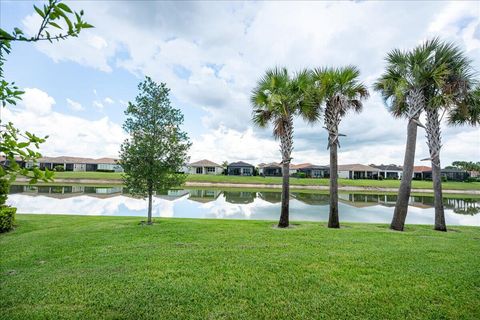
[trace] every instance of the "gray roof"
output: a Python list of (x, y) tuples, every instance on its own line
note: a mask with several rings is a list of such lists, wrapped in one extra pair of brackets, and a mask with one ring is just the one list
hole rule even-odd
[(204, 159), (196, 162), (191, 163), (187, 166), (194, 167), (220, 167), (222, 166), (209, 160)]
[(235, 162), (228, 164), (227, 168), (228, 167), (254, 167), (253, 165), (242, 161), (237, 161), (239, 162)]
[(379, 169), (371, 167), (366, 165), (358, 164), (349, 164), (345, 165), (338, 165), (338, 171), (369, 171), (376, 172), (380, 171)]
[(382, 165), (373, 165), (373, 164), (369, 166), (385, 171), (401, 171), (403, 170), (401, 166), (393, 165), (395, 164), (386, 165), (380, 164)]

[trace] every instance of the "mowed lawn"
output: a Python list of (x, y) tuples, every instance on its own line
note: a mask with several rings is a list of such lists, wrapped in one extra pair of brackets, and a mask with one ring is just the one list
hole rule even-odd
[[(282, 177), (268, 177), (254, 176), (250, 177), (217, 175), (189, 175), (186, 181), (195, 182), (226, 183), (239, 184), (272, 184), (281, 185), (282, 181)], [(54, 178), (61, 179), (89, 179), (118, 180), (122, 180), (122, 173), (86, 172), (56, 172)], [(397, 188), (401, 185), (399, 180), (361, 180), (339, 179), (339, 186), (346, 186), (371, 187), (378, 188)], [(442, 183), (443, 188), (447, 190), (480, 190), (480, 182), (456, 182), (448, 181)], [(290, 178), (290, 184), (294, 186), (329, 186), (329, 179)], [(412, 188), (417, 189), (433, 189), (432, 181), (412, 181)]]
[(389, 231), (385, 225), (363, 224), (345, 224), (341, 230), (327, 229), (324, 223), (300, 223), (287, 230), (273, 229), (274, 221), (159, 219), (154, 226), (139, 225), (140, 218), (37, 215), (17, 215), (17, 230), (0, 236), (0, 319), (55, 319), (59, 318), (94, 319), (324, 319), (478, 319), (480, 312), (480, 227), (452, 227), (448, 233), (435, 232), (428, 226), (408, 226), (405, 233)]

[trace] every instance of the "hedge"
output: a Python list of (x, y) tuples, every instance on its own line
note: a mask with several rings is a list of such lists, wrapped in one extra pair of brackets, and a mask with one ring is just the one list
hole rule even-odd
[(0, 233), (1, 233), (7, 232), (13, 229), (15, 220), (15, 215), (17, 208), (12, 207), (8, 206), (1, 206), (0, 209)]

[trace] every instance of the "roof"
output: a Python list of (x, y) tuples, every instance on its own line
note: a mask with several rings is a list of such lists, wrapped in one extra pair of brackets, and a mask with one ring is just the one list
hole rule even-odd
[(448, 173), (446, 172), (453, 173), (467, 173), (467, 171), (457, 168), (443, 168), (445, 169), (441, 169), (442, 174), (443, 173)]
[(402, 171), (403, 169), (402, 167), (394, 164), (385, 165), (381, 164), (382, 165), (376, 165), (372, 164), (371, 167), (377, 168), (381, 170), (388, 171)]
[(228, 164), (227, 168), (228, 167), (254, 167), (253, 165), (242, 161), (237, 161), (239, 162), (235, 162)]
[(427, 166), (414, 166), (413, 171), (416, 172), (427, 172), (432, 170), (432, 168)]
[(68, 163), (95, 164), (117, 164), (118, 159), (110, 158), (103, 158), (95, 159), (91, 158), (73, 157), (64, 156), (61, 156), (57, 157), (42, 157), (37, 161), (40, 163)]
[(262, 163), (258, 165), (259, 168), (272, 167), (276, 167), (280, 168), (282, 166), (278, 163), (272, 162), (273, 163), (268, 163), (266, 164)]
[(315, 164), (305, 163), (307, 164), (303, 164), (297, 165), (295, 169), (300, 169), (298, 170), (305, 169), (329, 169), (329, 166), (313, 165)]
[(220, 167), (222, 166), (218, 164), (206, 159), (205, 159), (195, 162), (189, 164), (188, 166), (193, 167)]
[(338, 171), (373, 171), (377, 172), (381, 170), (378, 169), (370, 166), (359, 164), (348, 164), (346, 165), (338, 165)]

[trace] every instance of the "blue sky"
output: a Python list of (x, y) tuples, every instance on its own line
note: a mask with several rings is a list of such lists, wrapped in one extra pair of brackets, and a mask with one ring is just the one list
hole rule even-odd
[[(370, 85), (381, 72), (385, 53), (394, 48), (408, 49), (433, 36), (456, 42), (474, 61), (478, 71), (480, 64), (480, 2), (342, 2), (338, 3), (320, 2), (230, 2), (81, 1), (68, 3), (72, 8), (85, 10), (85, 19), (97, 27), (83, 32), (80, 37), (53, 44), (15, 44), (5, 67), (5, 77), (26, 90), (24, 102), (3, 112), (2, 116), (13, 121), (21, 128), (50, 137), (41, 149), (45, 155), (66, 155), (100, 157), (117, 156), (119, 144), (127, 137), (121, 128), (126, 102), (134, 99), (139, 81), (146, 75), (171, 87), (172, 104), (185, 114), (185, 128), (193, 142), (191, 160), (207, 158), (217, 162), (243, 160), (255, 163), (279, 160), (278, 143), (271, 136), (271, 130), (252, 127), (250, 119), (249, 93), (266, 68), (283, 64), (293, 71), (306, 67), (354, 64), (360, 67), (363, 81)], [(341, 131), (346, 134), (340, 152), (340, 163), (402, 163), (406, 121), (393, 119), (385, 109), (379, 96), (372, 92), (361, 115), (350, 115), (342, 122)], [(450, 128), (444, 127), (443, 165), (455, 160), (480, 160), (480, 129), (466, 127)], [(327, 163), (326, 136), (321, 124), (313, 127), (296, 120), (294, 162)], [(8, 31), (17, 26), (32, 33), (39, 24), (30, 1), (2, 1), (0, 5), (0, 26)], [(428, 154), (423, 133), (419, 132), (417, 163)]]

